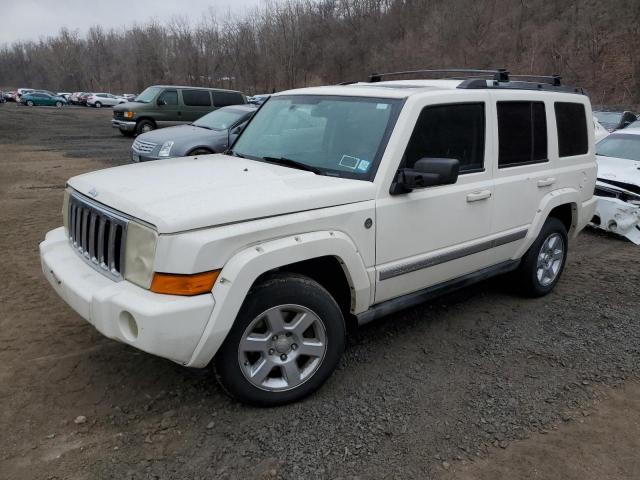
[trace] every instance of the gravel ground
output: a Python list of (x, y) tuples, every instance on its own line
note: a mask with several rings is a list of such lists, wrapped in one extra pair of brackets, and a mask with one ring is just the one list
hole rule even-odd
[(189, 370), (104, 338), (55, 296), (40, 273), (37, 245), (47, 231), (61, 224), (62, 189), (68, 176), (126, 162), (130, 142), (109, 127), (110, 110), (29, 108), (0, 104), (0, 264), (4, 281), (0, 302), (0, 477), (13, 479), (294, 478), (438, 478), (451, 466), (490, 456), (516, 441), (554, 428), (590, 408), (602, 391), (636, 377), (640, 369), (639, 249), (627, 241), (586, 230), (572, 246), (565, 272), (556, 290), (544, 299), (523, 299), (511, 290), (508, 279), (498, 278), (376, 322), (352, 335), (340, 368), (319, 392), (301, 403), (275, 409), (252, 409), (227, 399), (206, 370)]

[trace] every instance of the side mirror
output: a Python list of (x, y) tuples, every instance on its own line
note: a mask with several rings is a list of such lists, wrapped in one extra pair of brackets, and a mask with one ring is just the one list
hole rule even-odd
[(452, 184), (456, 183), (458, 176), (460, 163), (458, 159), (440, 158), (423, 158), (415, 162), (413, 169), (405, 168), (398, 171), (397, 177), (391, 188), (391, 194), (407, 193), (417, 188), (424, 188), (434, 186)]
[(242, 131), (244, 127), (244, 125), (238, 125), (231, 130), (230, 134), (233, 135), (239, 135)]
[(158, 99), (157, 102), (156, 102), (158, 106), (162, 106), (167, 105), (167, 102), (163, 99)]

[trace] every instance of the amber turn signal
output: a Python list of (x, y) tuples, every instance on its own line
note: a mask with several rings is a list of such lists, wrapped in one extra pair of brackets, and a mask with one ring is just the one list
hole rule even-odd
[(180, 274), (154, 273), (153, 279), (151, 285), (150, 290), (155, 293), (191, 296), (206, 293), (211, 291), (215, 282), (221, 270), (214, 271), (205, 272), (194, 274)]

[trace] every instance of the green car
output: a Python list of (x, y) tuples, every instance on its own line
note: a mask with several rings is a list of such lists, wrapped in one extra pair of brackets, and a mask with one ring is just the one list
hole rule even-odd
[(25, 105), (30, 106), (55, 106), (59, 108), (68, 103), (63, 97), (51, 95), (47, 93), (30, 93), (21, 96), (20, 102)]

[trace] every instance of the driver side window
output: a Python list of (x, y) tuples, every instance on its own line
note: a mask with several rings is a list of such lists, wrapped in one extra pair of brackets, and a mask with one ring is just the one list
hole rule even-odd
[(164, 101), (166, 105), (178, 105), (178, 100), (177, 91), (175, 90), (168, 90), (163, 92), (160, 96), (158, 100), (163, 101)]
[(460, 174), (484, 171), (485, 133), (485, 106), (484, 102), (472, 103), (437, 105), (425, 107), (420, 114), (404, 155), (404, 166), (412, 169), (416, 161), (424, 157), (457, 159), (460, 163)]

